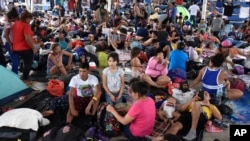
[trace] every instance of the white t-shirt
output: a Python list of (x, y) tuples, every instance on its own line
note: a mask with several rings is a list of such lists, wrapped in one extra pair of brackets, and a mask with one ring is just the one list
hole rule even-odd
[(99, 82), (96, 76), (89, 74), (88, 75), (88, 79), (85, 81), (81, 79), (79, 74), (73, 77), (72, 78), (69, 84), (69, 86), (77, 89), (77, 96), (85, 97), (86, 96), (92, 96), (96, 90), (95, 87), (95, 86), (99, 84)]
[(124, 71), (120, 68), (118, 67), (117, 71), (114, 73), (112, 73), (108, 67), (103, 70), (103, 74), (105, 74), (107, 78), (107, 86), (112, 93), (116, 93), (119, 92), (119, 91), (121, 87), (121, 78), (124, 74)]
[(191, 5), (188, 10), (190, 11), (190, 15), (198, 16), (197, 15), (198, 11), (200, 11), (200, 8), (196, 5)]
[(163, 109), (166, 113), (167, 118), (173, 118), (173, 115), (172, 114), (175, 110), (175, 105), (171, 103), (169, 103), (166, 99), (163, 104)]
[(6, 112), (0, 116), (0, 127), (12, 127), (20, 129), (31, 129), (34, 131), (38, 131), (39, 125), (44, 126), (49, 124), (50, 122), (48, 119), (44, 118), (43, 117), (41, 113), (35, 110), (27, 108), (18, 108)]

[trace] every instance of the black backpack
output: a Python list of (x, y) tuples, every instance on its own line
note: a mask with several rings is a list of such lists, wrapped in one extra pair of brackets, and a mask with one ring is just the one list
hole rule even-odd
[(84, 134), (83, 130), (80, 129), (71, 124), (67, 124), (65, 123), (51, 129), (44, 133), (42, 137), (42, 141), (79, 141), (84, 140), (85, 137)]
[(110, 114), (112, 113), (106, 111), (106, 105), (107, 107), (108, 103), (104, 102), (100, 104), (97, 111), (97, 121), (99, 132), (103, 135), (107, 137), (113, 137), (119, 135), (120, 131), (120, 125), (119, 121), (117, 121), (113, 114)]

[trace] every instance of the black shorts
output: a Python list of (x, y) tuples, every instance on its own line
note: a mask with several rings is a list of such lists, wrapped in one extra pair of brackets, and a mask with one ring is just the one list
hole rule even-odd
[[(191, 128), (192, 121), (192, 117), (191, 112), (182, 112), (180, 118), (178, 120), (183, 126), (182, 130), (179, 131), (179, 135), (180, 134), (183, 136), (187, 134)], [(204, 129), (204, 127), (208, 120), (206, 116), (207, 115), (205, 115), (202, 113), (201, 112), (199, 119), (196, 131), (197, 131), (198, 134), (198, 130), (199, 131)]]

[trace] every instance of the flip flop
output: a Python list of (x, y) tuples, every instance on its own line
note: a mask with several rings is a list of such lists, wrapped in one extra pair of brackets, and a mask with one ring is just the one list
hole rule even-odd
[(205, 130), (210, 133), (219, 133), (223, 132), (223, 129), (217, 127), (212, 124), (212, 121), (208, 121), (206, 125)]

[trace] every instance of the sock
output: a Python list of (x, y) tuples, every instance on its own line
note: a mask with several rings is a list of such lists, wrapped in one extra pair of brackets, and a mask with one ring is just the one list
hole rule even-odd
[(196, 138), (196, 130), (191, 129), (187, 135), (182, 138), (189, 141), (190, 141)]

